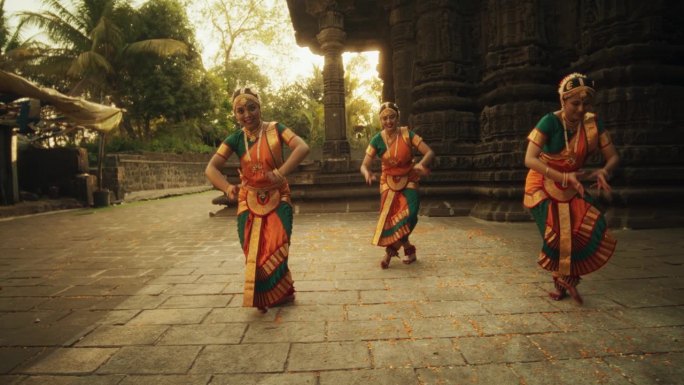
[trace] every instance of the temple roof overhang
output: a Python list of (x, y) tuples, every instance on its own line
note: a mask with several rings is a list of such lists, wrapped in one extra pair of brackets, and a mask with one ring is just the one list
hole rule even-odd
[(286, 0), (294, 29), (297, 44), (304, 47), (309, 47), (315, 54), (323, 54), (320, 44), (316, 37), (319, 32), (319, 15), (324, 12), (332, 10), (342, 13), (344, 17), (344, 30), (346, 37), (344, 44), (344, 51), (351, 52), (359, 52), (381, 49), (388, 33), (388, 21), (389, 17), (386, 7), (387, 0)]

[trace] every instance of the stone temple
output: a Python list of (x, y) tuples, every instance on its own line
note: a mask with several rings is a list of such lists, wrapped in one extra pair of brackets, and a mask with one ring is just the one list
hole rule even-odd
[(526, 171), (523, 162), (527, 134), (545, 113), (559, 109), (557, 86), (560, 79), (569, 72), (582, 72), (595, 79), (598, 88), (594, 107), (610, 132), (621, 157), (620, 167), (613, 178), (614, 192), (607, 215), (612, 226), (639, 227), (658, 227), (684, 224), (684, 34), (684, 2), (663, 0), (644, 1), (636, 0), (614, 1), (592, 0), (558, 1), (528, 0), (286, 0), (298, 43), (325, 57), (324, 72), (326, 138), (323, 151), (328, 163), (321, 168), (323, 175), (340, 169), (330, 165), (345, 161), (350, 173), (357, 171), (358, 160), (350, 158), (345, 126), (342, 52), (380, 51), (379, 76), (383, 82), (383, 99), (397, 102), (402, 111), (401, 120), (427, 140), (438, 154), (431, 177), (422, 185), (425, 204), (422, 210), (429, 215), (472, 215), (486, 220), (511, 221), (530, 219), (521, 204)]

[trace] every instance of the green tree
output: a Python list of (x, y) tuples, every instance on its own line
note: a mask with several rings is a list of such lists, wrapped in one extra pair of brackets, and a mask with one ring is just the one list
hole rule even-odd
[(12, 72), (21, 73), (22, 64), (34, 57), (38, 45), (30, 39), (22, 42), (20, 37), (22, 26), (20, 23), (12, 33), (7, 26), (7, 20), (4, 9), (5, 0), (0, 0), (0, 69)]
[(310, 138), (310, 130), (309, 121), (305, 113), (307, 100), (295, 84), (294, 86), (285, 87), (270, 96), (264, 105), (263, 110), (265, 118), (281, 122), (294, 130), (301, 137), (306, 138)]
[(0, 47), (4, 49), (5, 45), (9, 38), (9, 31), (6, 24), (7, 23), (4, 10), (5, 0), (0, 0)]
[(373, 108), (375, 104), (379, 105), (382, 85), (381, 81), (377, 78), (363, 79), (358, 75), (369, 71), (370, 65), (367, 58), (359, 54), (351, 57), (345, 68), (345, 109), (346, 115), (347, 137), (352, 147), (365, 147), (374, 131), (373, 127), (379, 126), (378, 122), (377, 113)]
[(137, 33), (132, 39), (143, 41), (163, 36), (184, 42), (189, 48), (189, 54), (170, 56), (154, 60), (147, 55), (139, 55), (129, 61), (135, 71), (126, 72), (121, 81), (125, 97), (124, 102), (137, 135), (149, 141), (157, 134), (175, 135), (186, 141), (198, 141), (209, 135), (202, 131), (209, 128), (209, 121), (214, 120), (210, 112), (216, 109), (219, 102), (217, 95), (206, 90), (214, 90), (209, 83), (208, 75), (202, 66), (201, 59), (195, 48), (194, 33), (182, 4), (177, 0), (150, 0), (141, 7), (137, 14)]
[(274, 6), (263, 0), (204, 0), (205, 4), (203, 15), (211, 22), (213, 32), (217, 35), (220, 46), (217, 61), (223, 63), (224, 68), (229, 68), (231, 61), (237, 57), (235, 49), (238, 45), (245, 47), (260, 43), (268, 46), (276, 40), (281, 23), (286, 17), (280, 7)]
[(57, 0), (42, 0), (46, 10), (42, 12), (25, 12), (21, 14), (23, 24), (36, 26), (43, 30), (51, 40), (51, 44), (43, 49), (31, 70), (34, 77), (41, 78), (47, 83), (73, 94), (83, 95), (98, 102), (103, 102), (108, 94), (117, 105), (121, 105), (122, 96), (118, 87), (121, 78), (125, 73), (135, 69), (129, 67), (130, 59), (138, 55), (151, 55), (162, 57), (187, 52), (187, 45), (177, 40), (165, 38), (157, 38), (142, 40), (132, 40), (136, 33), (136, 12), (127, 3), (116, 0), (78, 0), (74, 2), (74, 9), (69, 9)]
[(226, 66), (224, 70), (218, 70), (221, 72), (230, 93), (238, 87), (247, 86), (255, 87), (260, 92), (265, 93), (270, 86), (270, 81), (267, 75), (264, 74), (259, 66), (252, 61), (245, 58), (239, 58), (230, 61)]
[(324, 90), (323, 75), (322, 68), (316, 66), (312, 66), (312, 75), (304, 80), (295, 85), (304, 98), (304, 106), (301, 113), (306, 117), (309, 129), (309, 135), (308, 139), (311, 144), (318, 145), (322, 144), (325, 138), (325, 131), (324, 126), (325, 122), (324, 115), (324, 106), (323, 102)]

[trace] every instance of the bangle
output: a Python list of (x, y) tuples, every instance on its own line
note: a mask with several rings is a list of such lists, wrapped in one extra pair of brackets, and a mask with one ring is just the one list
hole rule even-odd
[(544, 174), (545, 177), (548, 177), (549, 168), (550, 167), (546, 166)]
[(276, 167), (272, 171), (275, 176), (279, 178), (277, 179), (284, 180), (285, 180), (285, 178)]
[(568, 173), (564, 172), (563, 173), (562, 184), (561, 184), (563, 188), (567, 187), (568, 177)]

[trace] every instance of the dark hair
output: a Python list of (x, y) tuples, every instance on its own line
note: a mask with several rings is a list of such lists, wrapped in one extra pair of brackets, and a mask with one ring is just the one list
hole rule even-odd
[(382, 103), (379, 110), (379, 114), (382, 113), (385, 109), (389, 108), (393, 110), (398, 114), (399, 114), (399, 109), (397, 105), (393, 102), (385, 102), (383, 103)]

